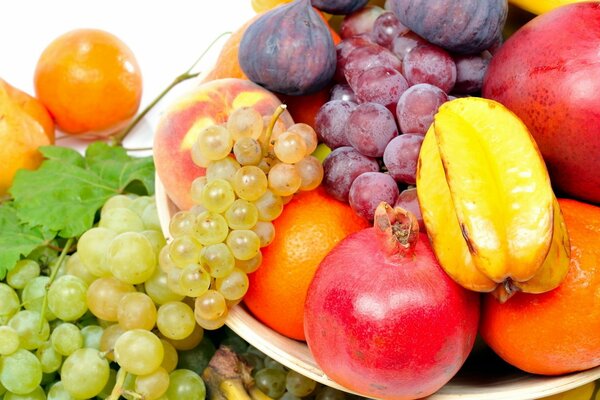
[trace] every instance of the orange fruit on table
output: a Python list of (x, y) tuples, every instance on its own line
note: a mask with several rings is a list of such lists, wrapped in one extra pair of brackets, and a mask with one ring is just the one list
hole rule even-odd
[(98, 137), (105, 137), (125, 127), (139, 109), (142, 92), (142, 78), (140, 69), (134, 54), (128, 46), (116, 36), (106, 31), (95, 29), (76, 29), (60, 36), (51, 42), (41, 54), (35, 70), (34, 81), (36, 96), (48, 109), (60, 130), (69, 134), (88, 134)]
[(482, 305), (480, 332), (482, 337), (493, 350), (506, 361), (516, 367), (531, 373), (549, 375), (558, 375), (587, 369), (600, 365), (600, 207), (573, 200), (560, 199), (559, 203), (564, 216), (570, 239), (571, 257), (568, 274), (563, 282), (554, 290), (540, 294), (517, 293), (503, 305), (490, 296), (486, 296)]
[(0, 79), (0, 158), (3, 164), (0, 170), (0, 199), (5, 194), (12, 183), (14, 176), (19, 169), (27, 169), (32, 170), (38, 167), (43, 159), (42, 154), (37, 150), (41, 146), (54, 144), (54, 124), (48, 112), (42, 104), (35, 98)]
[(367, 221), (357, 216), (348, 205), (331, 197), (320, 187), (314, 190), (299, 193), (285, 206), (281, 215), (273, 222), (276, 232), (274, 242), (262, 249), (263, 261), (259, 269), (249, 275), (249, 289), (244, 298), (245, 305), (258, 320), (283, 335), (298, 340), (305, 340), (303, 322), (304, 304), (308, 287), (320, 262), (331, 249), (346, 236), (369, 226)]

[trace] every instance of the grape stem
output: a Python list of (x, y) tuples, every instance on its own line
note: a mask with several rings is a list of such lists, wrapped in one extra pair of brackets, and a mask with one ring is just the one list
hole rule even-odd
[(284, 104), (280, 104), (277, 108), (273, 114), (268, 125), (265, 139), (263, 143), (263, 157), (267, 157), (268, 153), (271, 139), (273, 130), (277, 120), (286, 109), (288, 105)]
[(125, 373), (117, 374), (117, 378), (114, 386), (113, 389), (110, 394), (105, 400), (117, 400), (119, 399), (122, 392), (123, 385), (124, 385), (127, 374), (126, 371)]
[(48, 291), (50, 287), (56, 278), (57, 274), (61, 267), (67, 254), (73, 243), (74, 239), (72, 237), (67, 240), (57, 260), (55, 268), (52, 269), (49, 280), (47, 284), (45, 289), (40, 312), (40, 317), (39, 330), (41, 331), (43, 327), (43, 322), (45, 319), (45, 311), (47, 306), (48, 300)]
[(126, 137), (153, 107), (174, 87), (184, 81), (197, 77), (202, 72), (192, 72), (192, 70), (202, 59), (213, 46), (223, 37), (232, 33), (233, 32), (225, 32), (220, 35), (209, 44), (209, 45), (189, 68), (183, 73), (178, 76), (150, 103), (120, 132), (113, 136), (110, 143), (115, 146), (120, 146)]

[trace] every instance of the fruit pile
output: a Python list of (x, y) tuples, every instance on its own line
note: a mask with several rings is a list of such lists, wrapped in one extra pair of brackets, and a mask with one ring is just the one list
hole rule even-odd
[[(304, 346), (327, 378), (351, 391), (368, 397), (414, 399), (436, 394), (457, 375), (479, 344), (510, 367), (531, 374), (559, 376), (600, 366), (599, 252), (600, 210), (598, 200), (596, 168), (581, 169), (576, 160), (598, 160), (593, 91), (576, 82), (591, 82), (588, 49), (597, 37), (581, 37), (584, 46), (554, 47), (559, 41), (549, 39), (556, 26), (567, 37), (577, 37), (575, 26), (600, 18), (594, 2), (561, 7), (518, 29), (504, 44), (502, 34), (509, 12), (507, 0), (476, 1), (390, 0), (383, 5), (365, 0), (254, 0), (251, 5), (260, 12), (228, 39), (214, 68), (204, 80), (166, 106), (154, 133), (154, 157), (132, 157), (120, 144), (148, 109), (138, 112), (142, 79), (133, 53), (115, 36), (99, 30), (76, 30), (59, 37), (41, 54), (35, 76), (36, 95), (30, 96), (0, 80), (0, 141), (7, 140), (8, 166), (0, 176), (0, 399), (319, 399), (361, 398), (320, 384), (264, 355), (226, 326), (232, 307), (242, 307), (273, 331), (274, 342)], [(63, 133), (94, 138), (81, 153), (55, 144), (55, 126)], [(161, 222), (154, 193), (156, 174), (176, 209)], [(593, 382), (576, 390), (586, 400), (599, 393)], [(115, 101), (103, 88), (114, 86), (122, 92)], [(173, 82), (196, 77), (188, 71)], [(81, 102), (67, 101), (75, 90)], [(573, 129), (589, 122), (589, 132)], [(580, 154), (582, 137), (589, 146)], [(29, 140), (12, 141), (12, 134)]]

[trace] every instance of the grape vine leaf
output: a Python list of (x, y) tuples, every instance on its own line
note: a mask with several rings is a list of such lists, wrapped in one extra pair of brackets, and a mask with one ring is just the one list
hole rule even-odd
[(16, 210), (11, 202), (0, 204), (0, 280), (4, 279), (6, 274), (22, 256), (26, 256), (38, 247), (48, 244), (55, 236), (56, 233), (42, 227), (33, 227), (22, 223), (18, 217)]
[(97, 212), (108, 198), (121, 193), (154, 194), (154, 166), (152, 157), (137, 158), (129, 156), (122, 147), (110, 146), (102, 141), (89, 144), (84, 157), (73, 149), (57, 146), (44, 146), (39, 149), (46, 158), (39, 168), (33, 171), (24, 170), (18, 171), (9, 192), (13, 197), (18, 216), (22, 221), (33, 226), (40, 226), (56, 232), (63, 238), (77, 237), (93, 226)]

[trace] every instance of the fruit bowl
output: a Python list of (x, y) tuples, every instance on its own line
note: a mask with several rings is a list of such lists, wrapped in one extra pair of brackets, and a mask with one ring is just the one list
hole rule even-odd
[[(427, 398), (434, 400), (458, 400), (473, 399), (498, 400), (502, 399), (521, 400), (535, 399), (563, 392), (580, 386), (600, 378), (600, 367), (561, 376), (545, 376), (528, 374), (513, 367), (504, 362), (479, 340), (472, 353), (456, 376), (435, 394)], [(305, 343), (288, 338), (267, 327), (251, 315), (241, 303), (230, 310), (226, 325), (245, 340), (270, 357), (289, 368), (323, 384), (351, 393), (353, 392), (331, 380), (317, 365)], [(156, 179), (155, 195), (161, 226), (165, 236), (169, 237), (168, 227), (171, 216), (178, 210), (174, 203), (170, 200), (160, 179), (157, 174)]]

